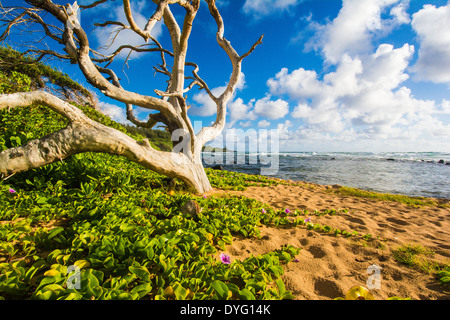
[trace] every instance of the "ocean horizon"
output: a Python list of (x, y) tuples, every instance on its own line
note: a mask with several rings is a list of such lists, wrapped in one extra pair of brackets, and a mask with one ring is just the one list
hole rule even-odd
[[(252, 174), (260, 174), (288, 180), (301, 181), (326, 185), (338, 185), (384, 193), (400, 194), (417, 197), (429, 197), (445, 199), (450, 199), (450, 153), (435, 152), (292, 152), (264, 153), (227, 151), (222, 153), (203, 152), (203, 160), (205, 167), (211, 167), (222, 166), (223, 170)], [(270, 165), (274, 169), (270, 174), (264, 174), (262, 170)]]

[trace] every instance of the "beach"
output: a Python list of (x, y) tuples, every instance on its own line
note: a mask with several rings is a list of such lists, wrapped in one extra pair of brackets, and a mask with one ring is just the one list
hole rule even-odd
[[(416, 266), (409, 266), (401, 263), (394, 258), (394, 250), (406, 245), (419, 245), (433, 252), (423, 255), (422, 260), (431, 263), (449, 263), (450, 257), (450, 201), (440, 199), (440, 205), (412, 206), (397, 202), (340, 195), (332, 192), (337, 186), (329, 186), (310, 183), (289, 181), (291, 183), (265, 187), (252, 186), (243, 191), (227, 191), (215, 189), (206, 195), (211, 196), (235, 195), (249, 197), (270, 205), (275, 209), (308, 211), (307, 215), (300, 215), (302, 219), (311, 217), (311, 223), (325, 225), (342, 230), (356, 231), (359, 236), (349, 237), (309, 229), (303, 225), (295, 227), (271, 227), (261, 226), (261, 239), (243, 239), (235, 238), (225, 252), (233, 259), (244, 259), (251, 255), (255, 256), (279, 249), (282, 245), (290, 245), (301, 248), (296, 261), (286, 264), (283, 279), (287, 289), (299, 300), (313, 300), (334, 299), (343, 296), (353, 286), (366, 286), (369, 277), (368, 268), (374, 265), (380, 268), (379, 288), (370, 290), (375, 299), (380, 300), (395, 296), (417, 300), (433, 300), (450, 299), (450, 288), (441, 285), (435, 275), (423, 270)], [(337, 214), (316, 214), (330, 209), (335, 209)], [(361, 237), (370, 234), (370, 238)]]

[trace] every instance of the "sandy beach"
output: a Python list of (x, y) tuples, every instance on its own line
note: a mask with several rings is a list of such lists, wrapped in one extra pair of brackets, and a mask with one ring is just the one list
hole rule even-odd
[(297, 257), (298, 262), (291, 262), (285, 266), (285, 273), (283, 277), (286, 287), (298, 300), (322, 300), (343, 297), (350, 288), (357, 285), (365, 286), (370, 275), (367, 271), (368, 266), (375, 265), (381, 267), (381, 287), (370, 291), (376, 299), (386, 299), (393, 296), (408, 297), (414, 300), (431, 300), (450, 299), (450, 288), (441, 286), (434, 275), (430, 275), (416, 267), (410, 267), (395, 260), (392, 251), (402, 245), (417, 244), (432, 250), (434, 254), (426, 257), (431, 261), (448, 263), (450, 256), (450, 208), (433, 206), (413, 207), (400, 203), (337, 195), (326, 191), (334, 186), (303, 183), (299, 185), (279, 185), (268, 187), (250, 187), (243, 191), (233, 191), (213, 190), (209, 195), (219, 196), (225, 194), (242, 195), (268, 204), (277, 209), (306, 210), (310, 213), (332, 209), (348, 209), (335, 215), (311, 215), (311, 222), (347, 230), (357, 231), (359, 235), (368, 234), (372, 235), (371, 240), (366, 241), (360, 237), (347, 238), (329, 233), (309, 230), (304, 226), (285, 228), (277, 228), (261, 227), (261, 239), (235, 239), (226, 252), (233, 259), (244, 259), (251, 254), (257, 255), (279, 249), (283, 245), (293, 245), (302, 249)]

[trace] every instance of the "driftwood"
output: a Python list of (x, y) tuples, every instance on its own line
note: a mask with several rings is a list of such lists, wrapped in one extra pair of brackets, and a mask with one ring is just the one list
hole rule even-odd
[[(109, 55), (102, 55), (90, 48), (87, 34), (79, 22), (80, 10), (87, 10), (107, 2), (107, 0), (98, 0), (89, 5), (78, 6), (76, 2), (72, 5), (63, 6), (54, 3), (50, 0), (26, 0), (24, 5), (7, 8), (3, 6), (2, 21), (6, 27), (0, 36), (0, 40), (7, 38), (12, 27), (24, 23), (34, 23), (40, 26), (47, 37), (58, 42), (63, 46), (65, 54), (54, 51), (34, 49), (29, 51), (36, 52), (41, 59), (46, 54), (78, 64), (88, 82), (108, 97), (125, 104), (128, 120), (137, 126), (151, 128), (159, 122), (164, 124), (173, 137), (182, 137), (182, 142), (175, 146), (173, 152), (164, 152), (153, 149), (147, 139), (139, 143), (121, 132), (91, 120), (77, 108), (48, 93), (40, 91), (0, 95), (0, 109), (38, 105), (47, 106), (70, 120), (67, 127), (42, 138), (31, 141), (24, 145), (6, 150), (0, 153), (0, 173), (8, 175), (38, 167), (64, 159), (74, 154), (85, 152), (102, 152), (124, 156), (129, 159), (161, 174), (182, 180), (193, 190), (200, 194), (212, 189), (201, 162), (201, 150), (204, 145), (219, 135), (224, 130), (226, 119), (226, 107), (234, 92), (240, 78), (242, 61), (262, 42), (262, 35), (245, 54), (239, 55), (228, 40), (224, 36), (224, 23), (214, 0), (206, 0), (211, 15), (217, 26), (216, 40), (219, 45), (228, 55), (233, 70), (225, 90), (220, 96), (215, 96), (198, 73), (199, 69), (197, 64), (186, 61), (188, 42), (196, 15), (200, 6), (200, 0), (154, 0), (157, 7), (142, 30), (133, 19), (130, 0), (123, 0), (123, 7), (128, 24), (115, 21), (94, 23), (97, 27), (116, 26), (116, 32), (127, 29), (131, 30), (153, 45), (136, 47), (129, 45), (121, 46)], [(166, 91), (155, 90), (156, 97), (141, 94), (124, 89), (115, 73), (109, 66), (116, 56), (125, 49), (137, 52), (158, 52), (161, 56), (162, 64), (153, 69), (169, 78)], [(196, 135), (188, 115), (188, 108), (184, 95), (196, 86), (206, 91), (217, 107), (216, 121), (210, 126), (202, 128)], [(163, 48), (151, 34), (156, 22), (162, 20), (169, 31), (172, 43), (172, 51)], [(133, 105), (158, 111), (149, 115), (148, 121), (140, 121), (134, 116)], [(186, 13), (182, 27), (177, 23), (170, 9), (174, 4), (184, 7)], [(60, 22), (59, 27), (46, 22), (49, 13)], [(170, 69), (166, 63), (166, 55), (172, 56), (173, 64)], [(192, 68), (192, 75), (186, 76), (186, 67)], [(186, 80), (191, 81), (189, 85), (185, 85)]]

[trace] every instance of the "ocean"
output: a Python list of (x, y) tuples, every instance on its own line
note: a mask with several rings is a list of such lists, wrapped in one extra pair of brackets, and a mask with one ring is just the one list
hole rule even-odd
[[(278, 178), (309, 182), (326, 185), (339, 185), (371, 191), (421, 197), (429, 197), (450, 199), (450, 153), (425, 152), (395, 153), (351, 153), (337, 152), (333, 153), (313, 152), (288, 152), (270, 155), (251, 153), (236, 153), (229, 152), (221, 154), (216, 154), (213, 159), (211, 153), (203, 153), (203, 160), (205, 167), (222, 166), (224, 170), (253, 174), (261, 174)], [(276, 168), (269, 175), (260, 170), (269, 167)], [(278, 163), (274, 162), (278, 159)]]

